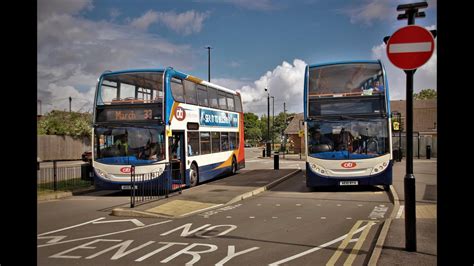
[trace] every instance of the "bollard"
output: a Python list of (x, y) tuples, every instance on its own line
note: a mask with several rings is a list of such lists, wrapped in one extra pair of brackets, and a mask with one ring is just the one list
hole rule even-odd
[(265, 147), (262, 151), (262, 157), (265, 157)]
[(274, 155), (274, 170), (279, 170), (279, 154), (277, 151)]
[(53, 190), (56, 191), (57, 191), (57, 163), (54, 159), (53, 161)]
[(428, 161), (431, 157), (431, 147), (432, 146), (428, 145), (426, 147), (426, 159), (428, 159)]

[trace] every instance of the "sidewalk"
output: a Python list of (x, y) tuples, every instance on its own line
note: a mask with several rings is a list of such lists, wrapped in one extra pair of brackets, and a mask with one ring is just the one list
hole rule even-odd
[[(405, 246), (405, 221), (404, 208), (405, 204), (404, 197), (404, 179), (406, 162), (404, 161), (395, 163), (394, 168), (393, 183), (395, 207), (391, 217), (385, 222), (390, 225), (387, 233), (382, 229), (379, 239), (374, 250), (374, 255), (379, 248), (380, 256), (376, 262), (377, 265), (437, 265), (437, 229), (436, 225), (437, 221), (436, 217), (437, 197), (437, 174), (436, 170), (437, 164), (435, 157), (430, 160), (414, 159), (414, 174), (416, 182), (416, 234), (417, 252), (407, 252)], [(381, 253), (379, 247), (382, 246)]]
[(273, 170), (266, 169), (262, 170), (257, 170), (243, 171), (240, 174), (219, 179), (211, 183), (207, 183), (188, 189), (183, 190), (181, 194), (174, 193), (167, 198), (139, 205), (131, 209), (129, 205), (119, 208), (113, 209), (112, 214), (116, 216), (137, 217), (154, 217), (181, 218), (195, 213), (213, 209), (226, 205), (232, 204), (260, 193), (273, 187), (301, 171), (300, 169), (287, 169)]

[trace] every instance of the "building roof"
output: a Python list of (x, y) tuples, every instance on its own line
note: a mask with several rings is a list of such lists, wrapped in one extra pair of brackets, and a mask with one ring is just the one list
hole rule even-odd
[(301, 123), (304, 121), (304, 117), (303, 113), (298, 113), (300, 114), (296, 114), (291, 121), (288, 126), (284, 131), (284, 134), (298, 134), (299, 130), (303, 130), (304, 128), (303, 124)]

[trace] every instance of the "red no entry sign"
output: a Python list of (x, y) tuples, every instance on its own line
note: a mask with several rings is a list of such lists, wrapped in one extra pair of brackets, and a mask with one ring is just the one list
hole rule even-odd
[(390, 61), (397, 67), (406, 70), (412, 70), (420, 67), (426, 63), (432, 56), (434, 49), (434, 40), (433, 35), (429, 31), (422, 27), (414, 25), (410, 25), (399, 29), (389, 38), (387, 45), (387, 55)]

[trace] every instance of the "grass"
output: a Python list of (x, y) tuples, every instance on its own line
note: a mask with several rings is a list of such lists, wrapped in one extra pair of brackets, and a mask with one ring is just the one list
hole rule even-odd
[[(69, 191), (74, 192), (74, 191), (82, 189), (91, 187), (92, 185), (91, 181), (83, 180), (79, 178), (75, 178), (77, 179), (72, 179), (60, 181), (57, 182), (57, 191)], [(52, 193), (54, 193), (54, 183), (52, 182), (48, 182), (50, 183), (45, 183), (37, 184), (37, 191), (38, 195), (42, 195)]]

